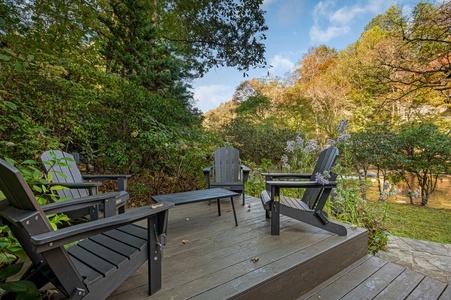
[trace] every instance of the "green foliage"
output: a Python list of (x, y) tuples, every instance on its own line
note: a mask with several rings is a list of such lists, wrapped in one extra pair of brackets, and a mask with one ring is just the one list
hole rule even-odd
[(40, 167), (40, 162), (33, 160), (26, 160), (18, 164), (13, 160), (9, 158), (5, 158), (6, 161), (19, 169), (27, 182), (30, 186), (35, 195), (36, 199), (40, 205), (49, 204), (47, 203), (56, 202), (60, 200), (57, 195), (51, 192), (54, 191), (65, 188), (60, 186), (51, 186), (52, 176), (53, 176), (50, 171), (47, 175)]
[[(12, 233), (8, 226), (0, 225), (0, 296), (4, 292), (11, 292), (17, 294), (16, 299), (40, 299), (39, 292), (35, 285), (31, 282), (23, 280), (5, 282), (8, 278), (17, 274), (21, 270), (23, 263), (17, 263), (19, 258), (28, 258), (22, 247)], [(60, 198), (51, 192), (64, 188), (60, 186), (50, 186), (52, 180), (53, 174), (50, 170), (55, 166), (71, 166), (65, 162), (71, 158), (58, 159), (52, 152), (51, 154), (54, 160), (42, 162), (51, 166), (48, 173), (43, 172), (42, 168), (39, 168), (40, 162), (33, 160), (28, 160), (24, 161), (19, 164), (9, 158), (4, 158), (7, 162), (17, 167), (21, 172), (27, 182), (30, 186), (39, 204), (42, 205), (52, 202), (65, 200)], [(59, 225), (69, 222), (70, 220), (65, 214), (53, 214), (48, 216), (50, 224), (56, 231)], [(59, 173), (60, 177), (66, 175)]]
[[(424, 123), (409, 123), (401, 126), (398, 136), (397, 161), (396, 167), (415, 176), (417, 178), (421, 193), (421, 205), (426, 205), (430, 196), (434, 191), (436, 187), (438, 179), (443, 175), (451, 172), (451, 136), (440, 131), (436, 125)], [(408, 183), (408, 179), (404, 176), (404, 180)]]
[(436, 209), (423, 206), (417, 206), (392, 203), (388, 203), (377, 201), (368, 201), (367, 206), (372, 209), (377, 210), (385, 210), (388, 212), (385, 220), (385, 224), (391, 234), (397, 236), (446, 244), (451, 244), (451, 237), (449, 233), (451, 232), (451, 214), (449, 210), (445, 209)]
[(27, 256), (21, 246), (13, 235), (9, 229), (9, 227), (5, 225), (1, 225), (0, 228), (0, 266), (2, 266), (13, 263), (19, 258), (26, 258)]
[(258, 165), (253, 162), (245, 162), (245, 165), (251, 169), (249, 176), (248, 182), (246, 184), (246, 194), (250, 194), (252, 196), (259, 198), (262, 191), (266, 189), (266, 186), (264, 178), (261, 173), (270, 172), (272, 169), (272, 162), (267, 159), (262, 159), (261, 163)]
[(279, 164), (281, 156), (283, 155), (286, 144), (286, 139), (295, 138), (297, 132), (290, 129), (283, 129), (268, 122), (264, 124), (253, 124), (249, 122), (244, 118), (240, 118), (232, 121), (232, 123), (222, 128), (221, 133), (224, 139), (229, 142), (235, 147), (240, 150), (240, 157), (247, 161), (251, 161), (258, 164), (263, 159), (268, 159), (274, 164)]
[(24, 300), (41, 299), (40, 294), (39, 296), (39, 291), (36, 286), (32, 282), (24, 280), (15, 281), (11, 281), (5, 282), (5, 280), (19, 273), (23, 266), (23, 263), (20, 263), (8, 266), (0, 271), (0, 296), (6, 292), (10, 292), (16, 294), (16, 300)]
[(224, 66), (235, 67), (239, 70), (245, 72), (252, 68), (259, 67), (266, 64), (264, 56), (265, 46), (263, 42), (266, 38), (264, 32), (269, 28), (265, 25), (264, 12), (261, 8), (263, 0), (231, 0), (211, 1), (185, 0), (183, 1), (157, 1), (160, 5), (158, 18), (160, 35), (170, 41), (178, 55), (182, 56), (191, 70), (201, 76), (214, 66)]

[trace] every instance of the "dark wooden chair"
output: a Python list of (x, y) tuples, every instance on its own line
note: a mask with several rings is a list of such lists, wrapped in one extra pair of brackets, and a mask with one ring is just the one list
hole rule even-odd
[[(119, 213), (125, 212), (125, 207), (128, 199), (129, 199), (128, 195), (125, 191), (127, 186), (127, 181), (132, 175), (82, 175), (77, 165), (73, 155), (59, 150), (50, 150), (43, 153), (40, 158), (43, 163), (43, 168), (48, 172), (52, 172), (53, 177), (52, 184), (65, 186), (70, 189), (65, 189), (57, 190), (58, 196), (61, 198), (65, 198), (74, 199), (91, 195), (96, 195), (98, 192), (98, 188), (101, 184), (101, 180), (117, 180), (117, 191), (121, 192), (115, 200), (116, 202), (116, 208)], [(72, 218), (82, 217), (89, 214), (93, 218), (95, 219), (103, 213), (103, 208), (87, 208), (83, 210), (72, 212), (68, 215)], [(68, 165), (53, 165), (54, 158), (63, 159), (64, 163)], [(85, 181), (90, 179), (90, 182)]]
[[(317, 173), (322, 174), (331, 170), (338, 155), (338, 148), (332, 147), (322, 151), (319, 156), (312, 174), (264, 173), (266, 184), (266, 190), (261, 193), (261, 200), (266, 212), (266, 217), (271, 219), (271, 235), (280, 235), (280, 214), (282, 214), (309, 224), (337, 234), (341, 236), (347, 235), (347, 230), (343, 225), (330, 221), (323, 209), (330, 194), (332, 189), (336, 187), (336, 181), (337, 174), (330, 173), (329, 183), (325, 184), (318, 183), (315, 178)], [(305, 189), (301, 199), (281, 195), (281, 189), (294, 189)]]
[(204, 176), (209, 188), (225, 188), (238, 193), (242, 194), (242, 204), (245, 205), (245, 184), (249, 177), (250, 168), (242, 165), (239, 156), (239, 150), (232, 147), (221, 147), (214, 152), (214, 160), (213, 165), (203, 169)]
[[(165, 244), (168, 215), (168, 210), (174, 204), (166, 203), (151, 207), (144, 207), (111, 217), (83, 223), (54, 231), (45, 215), (83, 206), (94, 205), (86, 197), (39, 206), (35, 198), (19, 170), (0, 158), (0, 189), (7, 198), (0, 201), (0, 219), (9, 227), (28, 255), (32, 263), (21, 279), (32, 281), (39, 288), (50, 282), (69, 299), (104, 299), (148, 260), (148, 274), (149, 294), (153, 294), (161, 288), (161, 246)], [(147, 228), (132, 224), (141, 220), (147, 220)], [(15, 295), (7, 294), (1, 299), (14, 299)], [(68, 244), (79, 241), (78, 243), (65, 248)], [(68, 202), (74, 205), (68, 206)]]

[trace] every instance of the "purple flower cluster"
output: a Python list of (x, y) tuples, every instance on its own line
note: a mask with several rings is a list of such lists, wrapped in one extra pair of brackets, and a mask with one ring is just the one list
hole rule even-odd
[(296, 146), (295, 141), (287, 141), (287, 145), (285, 149), (288, 152), (292, 152), (290, 153), (294, 152)]
[(327, 139), (327, 140), (326, 144), (330, 146), (331, 147), (333, 147), (336, 143), (336, 141), (331, 139)]
[(309, 153), (314, 151), (318, 149), (319, 149), (319, 145), (317, 141), (313, 139), (307, 142), (305, 147), (304, 150), (305, 153)]
[(343, 142), (352, 136), (349, 134), (344, 134), (340, 136), (339, 136), (337, 140), (339, 142), (337, 143)]
[(304, 146), (304, 140), (301, 136), (297, 136), (296, 139), (296, 143), (299, 148), (303, 148)]
[(337, 131), (339, 133), (344, 133), (349, 126), (349, 120), (341, 120), (338, 126)]
[(322, 174), (318, 172), (318, 173), (315, 174), (315, 180), (318, 184), (325, 185), (329, 183), (330, 175), (328, 172), (325, 172)]

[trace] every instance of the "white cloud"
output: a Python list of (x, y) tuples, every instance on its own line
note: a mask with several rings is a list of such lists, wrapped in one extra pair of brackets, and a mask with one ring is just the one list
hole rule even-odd
[(312, 42), (318, 42), (323, 43), (335, 38), (349, 33), (352, 25), (357, 17), (363, 18), (367, 14), (375, 14), (382, 13), (395, 2), (392, 0), (369, 0), (365, 4), (359, 3), (351, 6), (345, 5), (337, 9), (336, 8), (336, 1), (332, 0), (325, 0), (316, 4), (312, 12), (313, 24), (310, 30), (310, 38)]
[(282, 75), (288, 72), (292, 71), (293, 67), (294, 67), (294, 63), (289, 60), (288, 58), (284, 57), (281, 55), (276, 55), (270, 59), (269, 63), (272, 67), (271, 72), (277, 75)]
[(325, 43), (336, 37), (345, 35), (350, 31), (350, 27), (348, 26), (334, 27), (336, 26), (329, 26), (326, 30), (322, 30), (319, 26), (312, 26), (309, 33), (311, 41), (315, 42), (324, 43)]
[(232, 98), (233, 94), (235, 90), (233, 87), (226, 85), (205, 85), (203, 86), (199, 86), (194, 89), (194, 98), (196, 102), (196, 107), (198, 107), (202, 112), (206, 112), (217, 107), (222, 103), (229, 102)]

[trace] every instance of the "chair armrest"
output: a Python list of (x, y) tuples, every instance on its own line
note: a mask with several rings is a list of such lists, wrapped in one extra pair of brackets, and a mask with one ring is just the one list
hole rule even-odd
[(272, 186), (280, 188), (333, 188), (337, 186), (337, 182), (333, 181), (328, 182), (330, 183), (324, 184), (320, 184), (315, 181), (267, 181), (266, 184), (272, 187)]
[(89, 207), (100, 204), (104, 204), (106, 208), (110, 205), (111, 209), (115, 209), (117, 201), (123, 202), (129, 199), (128, 193), (124, 191), (120, 192), (113, 192), (101, 194), (93, 195), (85, 197), (77, 198), (45, 205), (42, 206), (43, 211), (47, 214), (62, 213), (77, 210), (84, 208)]
[(311, 178), (312, 174), (308, 174), (290, 173), (262, 173), (266, 180), (279, 179), (307, 179)]
[(251, 169), (244, 165), (241, 165), (241, 167), (243, 174), (243, 183), (247, 182), (249, 177), (250, 170)]
[(209, 186), (210, 183), (210, 172), (212, 171), (213, 167), (214, 166), (210, 166), (203, 169), (203, 171), (205, 180)]
[(66, 187), (70, 189), (88, 189), (90, 195), (94, 195), (98, 194), (98, 186), (99, 186), (103, 183), (99, 182), (87, 182), (67, 183), (63, 183), (53, 182), (55, 183), (50, 183), (50, 186), (61, 186)]
[(65, 245), (72, 242), (98, 234), (142, 220), (161, 213), (165, 213), (170, 208), (175, 205), (172, 203), (159, 203), (161, 204), (138, 208), (128, 212), (107, 218), (80, 224), (53, 231), (35, 235), (30, 237), (33, 247), (36, 252), (42, 252)]
[(99, 174), (101, 175), (82, 175), (83, 180), (117, 180), (118, 184), (118, 191), (125, 191), (127, 187), (127, 181), (131, 176), (132, 175), (117, 174), (107, 175), (103, 175)]

